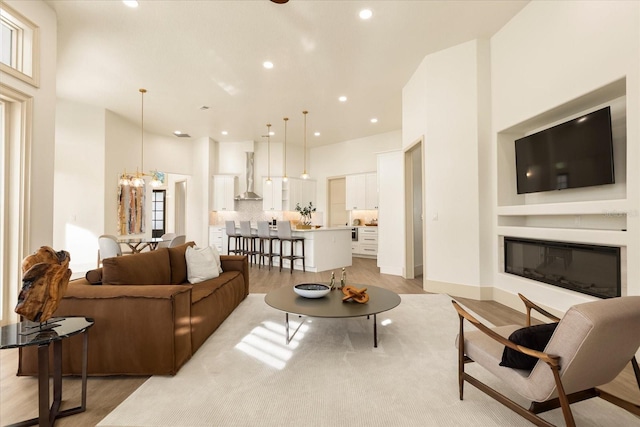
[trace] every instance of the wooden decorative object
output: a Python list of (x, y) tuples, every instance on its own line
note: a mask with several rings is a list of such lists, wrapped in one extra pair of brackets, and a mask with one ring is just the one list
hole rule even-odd
[(58, 307), (59, 303), (65, 293), (72, 272), (68, 267), (70, 260), (70, 254), (64, 250), (57, 252), (50, 247), (43, 246), (35, 253), (26, 257), (22, 262), (23, 282), (22, 289), (18, 297), (18, 301), (14, 311), (29, 320), (36, 322), (44, 322), (50, 318)]
[(358, 289), (352, 286), (344, 286), (342, 289), (343, 294), (345, 295), (342, 300), (344, 302), (351, 300), (360, 303), (365, 303), (369, 301), (369, 296), (366, 292), (367, 288)]

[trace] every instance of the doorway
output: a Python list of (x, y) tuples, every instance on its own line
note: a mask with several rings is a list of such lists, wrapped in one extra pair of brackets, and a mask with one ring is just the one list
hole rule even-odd
[(328, 196), (329, 212), (328, 227), (334, 227), (347, 225), (349, 221), (349, 214), (346, 208), (346, 180), (345, 176), (340, 178), (332, 178), (328, 180)]
[(414, 278), (424, 275), (424, 262), (425, 256), (424, 252), (425, 242), (424, 217), (424, 183), (423, 139), (417, 141), (405, 151), (405, 159), (406, 221), (406, 265), (405, 270), (406, 274), (406, 278)]
[(186, 199), (187, 185), (186, 181), (179, 181), (175, 183), (175, 231), (174, 231), (176, 235), (186, 235)]

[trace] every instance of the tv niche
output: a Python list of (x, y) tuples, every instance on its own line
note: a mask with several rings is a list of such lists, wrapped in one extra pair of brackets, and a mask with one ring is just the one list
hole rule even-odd
[(522, 194), (610, 184), (615, 183), (613, 156), (612, 128), (610, 107), (606, 107), (585, 115), (519, 139), (515, 141), (516, 172), (517, 178), (517, 193)]
[(621, 297), (621, 274), (620, 247), (593, 245), (504, 237), (504, 248), (505, 272), (530, 279), (601, 298)]

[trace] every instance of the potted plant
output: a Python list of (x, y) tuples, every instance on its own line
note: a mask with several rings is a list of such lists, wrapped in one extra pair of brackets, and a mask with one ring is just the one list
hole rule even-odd
[(301, 207), (299, 203), (296, 204), (295, 210), (300, 213), (301, 218), (296, 228), (303, 229), (311, 229), (312, 213), (316, 211), (316, 207), (313, 206), (312, 202), (309, 202), (309, 206)]

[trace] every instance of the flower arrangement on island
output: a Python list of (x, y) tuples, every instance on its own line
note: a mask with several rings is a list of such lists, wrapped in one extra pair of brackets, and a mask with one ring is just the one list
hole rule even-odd
[(300, 222), (304, 225), (310, 225), (312, 221), (312, 213), (316, 211), (316, 207), (313, 206), (312, 202), (309, 202), (309, 206), (301, 207), (299, 203), (296, 204), (295, 210), (300, 213), (301, 217), (301, 218)]

